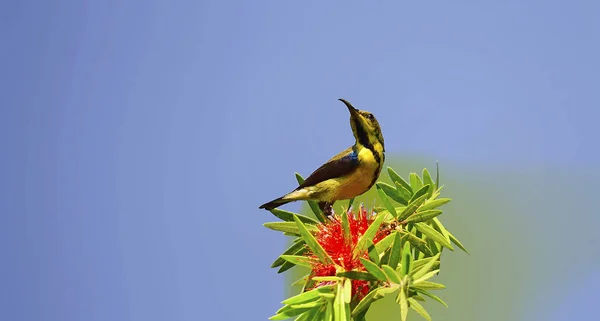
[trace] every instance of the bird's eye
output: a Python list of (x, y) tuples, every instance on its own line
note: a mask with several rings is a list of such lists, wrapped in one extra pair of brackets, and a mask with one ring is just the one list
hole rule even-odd
[(368, 114), (367, 117), (369, 120), (373, 120), (374, 118), (373, 114)]

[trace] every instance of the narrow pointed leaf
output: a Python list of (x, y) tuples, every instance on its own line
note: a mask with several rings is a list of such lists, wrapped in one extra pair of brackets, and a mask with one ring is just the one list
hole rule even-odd
[(440, 298), (436, 295), (427, 291), (423, 290), (417, 288), (416, 291), (421, 294), (429, 297), (433, 299), (446, 307), (448, 307), (448, 305)]
[(439, 260), (435, 259), (440, 257), (439, 256), (435, 255), (434, 256), (421, 259), (413, 261), (413, 273), (415, 273), (425, 265), (429, 263), (431, 261), (433, 261), (433, 265), (428, 269), (430, 270), (439, 268)]
[(393, 183), (395, 184), (396, 190), (399, 195), (402, 199), (406, 200), (406, 203), (404, 203), (398, 202), (405, 205), (406, 205), (412, 196), (412, 192), (407, 189), (406, 188), (406, 187), (398, 182)]
[(423, 306), (414, 299), (413, 298), (409, 298), (408, 301), (410, 303), (410, 307), (420, 315), (424, 318), (429, 321), (433, 321), (432, 320), (430, 316), (427, 311), (423, 308)]
[[(299, 242), (295, 242), (287, 249), (281, 254), (286, 255), (295, 255), (304, 250), (305, 243), (303, 241)], [(286, 262), (283, 258), (279, 257), (272, 263), (271, 268), (274, 268), (280, 266), (284, 263)]]
[(311, 234), (303, 223), (296, 217), (294, 217), (296, 223), (298, 227), (300, 233), (307, 245), (323, 264), (332, 264), (334, 263), (332, 259), (317, 241), (315, 237)]
[[(436, 254), (436, 255), (430, 258), (425, 259), (426, 263), (412, 275), (415, 280), (420, 278), (427, 273), (432, 270), (438, 261), (440, 257), (440, 254)], [(413, 270), (415, 270), (416, 266), (413, 266)]]
[(427, 281), (429, 279), (434, 276), (438, 273), (439, 273), (439, 270), (435, 270), (430, 272), (429, 272), (425, 274), (419, 278), (414, 280), (413, 284), (416, 284)]
[(388, 167), (388, 173), (390, 177), (393, 182), (397, 182), (401, 185), (412, 194), (413, 191), (410, 184), (409, 184), (399, 175), (390, 167)]
[(439, 164), (436, 160), (436, 189), (439, 189), (440, 183), (439, 165)]
[(304, 266), (310, 268), (312, 263), (313, 264), (317, 263), (316, 260), (315, 260), (305, 256), (289, 255), (281, 255), (280, 257), (286, 261), (288, 261), (296, 265)]
[(297, 304), (310, 301), (315, 300), (319, 298), (321, 293), (329, 293), (327, 292), (333, 293), (334, 290), (332, 284), (327, 286), (322, 286), (317, 288), (297, 295), (289, 298), (281, 302), (282, 304), (291, 305)]
[(423, 281), (416, 284), (413, 283), (412, 286), (417, 289), (428, 290), (432, 290), (443, 289), (447, 288), (442, 284), (428, 281)]
[(277, 272), (279, 274), (280, 274), (296, 266), (296, 264), (289, 261), (287, 261), (283, 260), (285, 261), (280, 267)]
[(377, 191), (386, 209), (395, 217), (397, 217), (397, 214), (394, 207), (391, 203), (388, 197), (382, 189), (379, 183), (376, 186)]
[(381, 224), (386, 215), (378, 214), (375, 219), (368, 228), (358, 241), (353, 253), (354, 257), (356, 257), (360, 254), (364, 252), (367, 248), (370, 240), (371, 243), (373, 239), (378, 232)]
[(353, 203), (354, 205), (355, 198), (351, 198), (349, 201), (348, 206), (348, 210), (351, 210), (353, 207)]
[(313, 277), (312, 279), (318, 282), (338, 282), (342, 279), (341, 277), (333, 276), (315, 276), (317, 277)]
[(466, 253), (470, 255), (470, 254), (467, 250), (462, 244), (455, 236), (450, 233), (449, 234), (450, 240), (462, 250)]
[(449, 243), (451, 242), (450, 238), (450, 234), (448, 230), (444, 227), (440, 220), (437, 217), (432, 220), (432, 227), (443, 235)]
[(342, 277), (343, 277), (356, 280), (377, 281), (378, 279), (371, 274), (367, 272), (357, 271), (345, 271), (343, 272), (338, 272), (335, 276)]
[(380, 263), (380, 258), (379, 253), (376, 248), (372, 241), (369, 241), (367, 245), (367, 249), (369, 258), (371, 261), (377, 265), (381, 264)]
[(401, 221), (405, 219), (411, 215), (416, 212), (416, 211), (422, 203), (426, 200), (427, 196), (426, 195), (422, 195), (416, 199), (415, 200), (410, 202), (408, 206), (406, 206), (404, 210), (398, 215), (397, 220)]
[(360, 260), (368, 272), (376, 278), (381, 281), (387, 281), (387, 278), (384, 272), (375, 263), (371, 262), (370, 261), (363, 258), (360, 258)]
[(405, 221), (409, 223), (413, 223), (424, 222), (434, 218), (441, 214), (444, 211), (438, 210), (427, 210), (423, 211), (420, 211), (415, 213), (408, 217)]
[(344, 239), (346, 242), (347, 243), (351, 238), (349, 223), (348, 218), (348, 213), (346, 213), (341, 215), (341, 222), (344, 238)]
[(375, 247), (378, 253), (383, 253), (393, 242), (395, 237), (396, 231), (394, 231), (390, 234), (388, 235), (377, 243), (376, 245), (375, 243)]
[(401, 280), (399, 276), (397, 275), (395, 271), (391, 266), (387, 265), (382, 265), (382, 268), (388, 280), (396, 284), (401, 284)]
[(429, 185), (423, 185), (420, 189), (416, 191), (409, 201), (409, 204), (415, 200), (424, 195), (426, 200), (428, 197), (428, 190), (429, 190), (431, 186)]
[(439, 207), (451, 201), (451, 199), (449, 198), (438, 198), (440, 199), (428, 200), (422, 205), (421, 206), (419, 210), (422, 211), (434, 209)]
[(406, 321), (407, 320), (408, 308), (408, 302), (405, 289), (401, 288), (399, 292), (398, 302), (400, 306), (401, 314), (401, 319), (402, 321)]
[(344, 298), (343, 302), (346, 304), (350, 303), (351, 298), (351, 294), (352, 288), (351, 279), (346, 279), (343, 284), (343, 291)]
[(302, 307), (300, 308), (291, 308), (277, 314), (276, 315), (269, 318), (271, 320), (285, 320), (295, 316), (299, 315), (312, 309), (314, 307)]
[(422, 188), (423, 184), (423, 183), (419, 177), (416, 173), (410, 173), (410, 185), (415, 195), (417, 191)]
[(390, 254), (389, 260), (388, 262), (389, 266), (393, 269), (396, 269), (400, 260), (402, 248), (402, 243), (401, 234), (399, 233), (393, 233), (395, 234), (394, 241)]
[(428, 247), (427, 242), (426, 242), (414, 235), (414, 234), (407, 231), (404, 231), (400, 233), (402, 233), (404, 238), (414, 247), (418, 249), (419, 249), (419, 251), (427, 255), (433, 255), (432, 250)]
[(371, 291), (361, 300), (351, 313), (353, 317), (356, 316), (362, 312), (367, 311), (371, 303), (375, 301), (376, 291)]
[[(315, 216), (320, 222), (324, 223), (326, 222), (326, 218), (322, 211), (320, 209), (317, 202), (309, 200), (310, 201), (307, 201), (308, 204)], [(295, 173), (296, 178), (299, 185), (303, 184), (305, 180), (304, 179), (299, 173)]]
[(383, 182), (378, 182), (377, 184), (385, 194), (395, 201), (401, 204), (406, 205), (408, 204), (408, 199), (410, 198), (403, 198), (396, 188)]
[(449, 241), (440, 233), (431, 227), (424, 223), (416, 223), (415, 225), (418, 230), (422, 232), (422, 233), (436, 242), (453, 251), (453, 248)]
[(309, 275), (310, 274), (306, 274), (292, 283), (291, 286), (299, 286), (303, 285), (307, 282)]
[(430, 198), (433, 193), (435, 184), (433, 181), (429, 172), (425, 167), (422, 172), (423, 182), (424, 185), (429, 185), (430, 187), (427, 192), (428, 195)]
[(325, 313), (324, 321), (333, 321), (333, 300), (332, 300), (327, 303), (327, 307)]
[(291, 222), (295, 221), (294, 220), (293, 218), (295, 214), (303, 223), (310, 224), (319, 224), (320, 222), (310, 217), (284, 210), (277, 208), (270, 210), (270, 212), (275, 216), (279, 218), (284, 221)]
[[(300, 235), (297, 224), (294, 222), (267, 222), (262, 225), (270, 229), (287, 233), (290, 233), (294, 235)], [(309, 231), (315, 232), (319, 230), (317, 227), (313, 225), (307, 225), (305, 228)]]
[(410, 272), (412, 260), (410, 248), (410, 242), (406, 242), (402, 251), (402, 263), (401, 276), (403, 277), (409, 274)]

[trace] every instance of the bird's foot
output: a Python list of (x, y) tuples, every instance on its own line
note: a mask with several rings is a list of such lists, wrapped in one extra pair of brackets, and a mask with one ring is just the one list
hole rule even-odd
[(326, 202), (319, 202), (319, 206), (325, 216), (329, 219), (333, 219), (334, 212), (333, 208), (332, 203)]

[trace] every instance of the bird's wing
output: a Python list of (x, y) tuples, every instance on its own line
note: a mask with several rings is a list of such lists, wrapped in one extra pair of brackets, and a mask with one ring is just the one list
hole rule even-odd
[(348, 174), (359, 165), (358, 154), (352, 146), (332, 158), (312, 173), (297, 189), (315, 185), (328, 179), (340, 177)]

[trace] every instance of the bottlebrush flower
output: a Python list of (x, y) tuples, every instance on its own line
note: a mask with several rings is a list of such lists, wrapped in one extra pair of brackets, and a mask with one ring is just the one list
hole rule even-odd
[[(334, 264), (325, 264), (319, 261), (313, 253), (309, 252), (306, 255), (313, 258), (311, 277), (335, 276), (337, 272), (344, 271), (367, 271), (359, 259), (362, 258), (368, 259), (368, 253), (366, 250), (354, 256), (354, 251), (360, 238), (374, 221), (374, 215), (368, 215), (366, 208), (361, 206), (355, 215), (352, 208), (346, 213), (341, 215), (347, 215), (348, 220), (349, 234), (346, 234), (342, 225), (342, 220), (340, 215), (334, 215), (329, 221), (324, 224), (319, 224), (315, 237), (318, 242), (333, 260)], [(352, 297), (359, 300), (369, 292), (369, 281), (359, 280), (352, 280)], [(375, 244), (385, 237), (385, 233), (380, 231), (373, 239), (373, 243)], [(314, 287), (330, 284), (332, 282), (319, 282)]]

